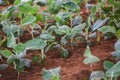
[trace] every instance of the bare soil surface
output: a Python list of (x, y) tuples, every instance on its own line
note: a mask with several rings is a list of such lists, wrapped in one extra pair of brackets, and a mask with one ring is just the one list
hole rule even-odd
[[(73, 53), (71, 55), (68, 59), (64, 59), (60, 57), (60, 52), (57, 50), (50, 50), (46, 53), (47, 59), (45, 63), (44, 64), (40, 64), (32, 63), (32, 66), (30, 68), (26, 68), (24, 72), (20, 73), (20, 80), (43, 80), (42, 77), (42, 70), (43, 68), (50, 69), (55, 68), (59, 66), (61, 66), (61, 73), (60, 71), (61, 76), (60, 80), (89, 80), (89, 75), (90, 77), (91, 70), (89, 65), (85, 65), (83, 62), (84, 58), (83, 55), (86, 48), (86, 46), (85, 42), (79, 42), (78, 46), (76, 47), (74, 47)], [(114, 61), (114, 59), (110, 53), (114, 51), (114, 43), (115, 43), (117, 39), (115, 38), (107, 40), (104, 40), (102, 36), (102, 38), (100, 42), (98, 42), (94, 39), (91, 40), (92, 42), (91, 50), (92, 54), (100, 58), (100, 62), (93, 64), (93, 70), (104, 70), (103, 67), (103, 61), (107, 60)], [(0, 71), (0, 73), (2, 76), (1, 78), (0, 76), (0, 80), (16, 80), (17, 78), (17, 72), (13, 69), (10, 67), (4, 70)], [(36, 54), (40, 54), (40, 51), (28, 51), (28, 53), (27, 58), (31, 58)], [(32, 35), (26, 34), (21, 38), (22, 42), (24, 42), (32, 37), (30, 36)], [(1, 11), (4, 7), (0, 8)], [(85, 16), (87, 15), (82, 15)], [(45, 9), (44, 7), (43, 9)], [(84, 14), (83, 12), (82, 14)]]
[[(89, 75), (90, 77), (91, 70), (89, 65), (85, 65), (83, 62), (84, 59), (83, 54), (85, 50), (86, 46), (84, 42), (80, 42), (79, 45), (80, 46), (74, 47), (74, 49), (72, 54), (68, 59), (64, 59), (60, 57), (60, 52), (57, 50), (51, 50), (46, 53), (47, 59), (45, 63), (43, 64), (37, 64), (33, 63), (31, 67), (32, 68), (26, 68), (25, 72), (20, 73), (20, 80), (43, 80), (42, 77), (42, 69), (44, 68), (48, 69), (55, 68), (59, 66), (61, 66), (61, 79), (59, 80), (89, 80)], [(103, 67), (103, 61), (106, 60), (114, 61), (114, 60), (110, 53), (113, 51), (114, 51), (114, 47), (113, 47), (116, 40), (117, 39), (113, 39), (109, 40), (101, 40), (100, 42), (92, 41), (92, 45), (91, 48), (92, 54), (100, 58), (100, 62), (93, 64), (93, 70), (104, 70)], [(17, 72), (11, 68), (7, 68), (6, 70), (0, 71), (0, 74), (2, 74), (2, 78), (1, 76), (0, 80), (16, 80), (17, 76)], [(27, 58), (31, 58), (32, 56), (36, 54), (40, 54), (40, 51), (28, 51), (28, 53)]]

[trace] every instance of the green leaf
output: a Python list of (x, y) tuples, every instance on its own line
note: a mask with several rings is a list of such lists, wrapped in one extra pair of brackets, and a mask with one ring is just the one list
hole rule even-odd
[(25, 67), (23, 60), (21, 59), (16, 59), (15, 62), (15, 66), (14, 66), (17, 71), (20, 72), (24, 71), (24, 65)]
[(40, 8), (38, 5), (35, 5), (34, 7), (33, 5), (30, 11), (31, 14), (37, 14), (39, 12)]
[(32, 61), (37, 63), (41, 63), (41, 59), (40, 55), (36, 54), (38, 55), (35, 55), (32, 59)]
[(65, 34), (69, 34), (71, 30), (70, 27), (69, 27), (65, 25), (61, 26), (60, 25), (58, 29), (55, 29), (56, 34), (62, 35)]
[(92, 71), (91, 75), (90, 76), (90, 80), (100, 80), (104, 78), (105, 74), (103, 71)]
[(32, 6), (31, 5), (27, 3), (23, 3), (23, 4), (19, 6), (19, 8), (20, 12), (27, 13), (27, 14), (30, 13), (30, 12), (32, 8)]
[(61, 56), (64, 58), (68, 58), (69, 54), (68, 50), (64, 48), (60, 49), (63, 50), (61, 52)]
[(41, 28), (39, 24), (35, 23), (32, 24), (33, 29), (40, 29)]
[(76, 26), (82, 23), (82, 18), (79, 16), (75, 16), (72, 20), (73, 27), (74, 26)]
[(77, 33), (75, 32), (79, 33), (77, 32), (83, 32), (81, 31), (85, 28), (86, 24), (84, 23), (82, 24), (80, 24), (74, 27), (73, 26), (72, 33)]
[(97, 20), (94, 24), (92, 28), (92, 32), (96, 30), (105, 24), (105, 21), (103, 20)]
[(23, 59), (27, 54), (26, 50), (27, 51), (25, 48), (24, 51), (21, 52), (16, 55), (18, 59)]
[(39, 38), (35, 38), (31, 40), (30, 40), (25, 43), (25, 48), (29, 50), (36, 50), (45, 48), (47, 44), (46, 43), (45, 41)]
[(117, 38), (120, 39), (120, 29), (118, 31), (117, 29), (116, 35), (117, 33)]
[(64, 37), (61, 37), (60, 43), (63, 45), (67, 45), (68, 42), (65, 37), (67, 36), (62, 36)]
[(16, 40), (13, 34), (12, 33), (8, 35), (7, 38), (7, 47), (13, 48), (16, 44)]
[(90, 47), (88, 45), (85, 51), (84, 56), (84, 57), (88, 57), (92, 55), (91, 54)]
[(48, 11), (54, 14), (58, 13), (61, 9), (63, 4), (63, 1), (61, 0), (53, 0), (55, 1), (51, 0), (48, 0)]
[(41, 6), (45, 6), (47, 4), (47, 0), (35, 0), (34, 3), (40, 5)]
[(32, 61), (39, 64), (43, 64), (46, 60), (46, 58), (41, 56), (42, 55), (36, 54), (32, 59)]
[(56, 16), (61, 19), (65, 19), (70, 17), (71, 13), (69, 12), (59, 12)]
[(43, 32), (40, 36), (41, 39), (46, 40), (53, 41), (55, 38), (55, 36), (53, 36), (49, 33), (47, 32)]
[(93, 6), (92, 4), (92, 10), (90, 16), (93, 20), (94, 18), (94, 17), (96, 14), (98, 10), (97, 6)]
[(66, 9), (71, 11), (76, 12), (80, 11), (80, 8), (78, 4), (77, 6), (77, 3), (73, 1), (67, 1), (64, 5)]
[(113, 57), (117, 60), (119, 60), (120, 58), (120, 51), (115, 51), (111, 53)]
[(118, 61), (115, 65), (106, 72), (106, 76), (109, 77), (116, 77), (120, 76), (120, 61)]
[(18, 25), (13, 25), (12, 23), (9, 27), (6, 25), (7, 21), (6, 23), (1, 25), (5, 26), (3, 28), (4, 32), (8, 34), (17, 32), (20, 28)]
[(21, 43), (18, 43), (20, 44), (16, 44), (14, 47), (14, 51), (17, 53), (21, 53), (20, 52), (24, 51), (25, 47), (25, 45)]
[(49, 33), (53, 33), (55, 30), (56, 28), (57, 30), (57, 26), (51, 25), (53, 26), (49, 26), (47, 30)]
[(87, 64), (92, 64), (96, 62), (99, 62), (100, 61), (99, 58), (98, 58), (95, 56), (92, 55), (88, 56), (86, 59), (85, 57), (84, 63)]
[(14, 3), (14, 5), (16, 5), (20, 4), (21, 0), (15, 0)]
[(6, 20), (10, 17), (10, 13), (11, 12), (7, 11), (3, 14), (1, 15), (3, 15), (3, 19)]
[(0, 64), (0, 70), (3, 70), (7, 68), (8, 66), (8, 64)]
[(46, 70), (47, 69), (43, 69), (43, 79), (46, 80), (59, 80), (60, 76), (60, 67), (58, 67), (58, 68)]
[(114, 64), (114, 63), (109, 61), (104, 61), (103, 66), (104, 64), (104, 69), (108, 70), (115, 65)]
[(114, 26), (104, 26), (100, 28), (97, 30), (105, 34), (106, 33), (110, 32), (114, 34), (116, 33), (116, 30)]
[(12, 54), (12, 52), (8, 50), (3, 50), (1, 51), (0, 51), (3, 57), (4, 56), (5, 58), (9, 58)]
[(9, 64), (13, 62), (14, 62), (17, 57), (14, 55), (12, 55), (8, 57), (7, 62)]
[(36, 17), (30, 14), (31, 15), (27, 15), (22, 21), (21, 25), (24, 26), (34, 23), (34, 22), (36, 19)]
[(120, 40), (119, 40), (115, 43), (114, 47), (116, 51), (120, 51)]
[(26, 67), (30, 68), (31, 64), (31, 60), (27, 59), (23, 59), (23, 62)]
[(91, 13), (95, 13), (94, 14), (98, 11), (95, 10), (97, 9), (95, 5), (93, 4), (91, 4), (87, 3), (86, 5), (86, 9), (90, 9), (91, 10), (92, 9)]

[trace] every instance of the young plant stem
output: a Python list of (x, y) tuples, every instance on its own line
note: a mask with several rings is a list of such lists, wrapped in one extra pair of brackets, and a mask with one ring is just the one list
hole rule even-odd
[(117, 80), (117, 77), (115, 77), (114, 80)]
[(85, 28), (85, 38), (87, 42), (88, 40), (88, 28), (89, 27)]
[(46, 30), (48, 25), (47, 24), (47, 19), (45, 22), (44, 30), (42, 31), (45, 31)]
[(0, 55), (0, 59), (3, 63), (4, 61)]
[(97, 42), (100, 42), (100, 34), (98, 30), (97, 33)]
[(20, 30), (18, 30), (18, 37), (17, 40), (18, 38), (18, 43), (20, 43)]
[(110, 79), (111, 80), (113, 80), (113, 71)]
[(112, 6), (113, 10), (112, 8), (113, 11), (112, 11), (114, 15), (115, 9), (114, 3)]
[(31, 29), (31, 33), (30, 31), (32, 38), (33, 39), (34, 39), (33, 28), (30, 24)]
[(93, 71), (93, 66), (94, 65), (90, 64), (91, 72)]
[[(70, 25), (72, 31), (72, 25), (73, 27), (72, 22), (72, 13), (70, 16)], [(70, 40), (71, 44), (71, 48), (73, 52), (73, 37), (71, 37), (71, 42)]]
[(17, 72), (17, 80), (20, 80), (20, 72)]
[(71, 38), (71, 48), (73, 52), (73, 38)]
[(41, 49), (41, 54), (43, 59), (47, 57), (46, 56), (44, 53), (44, 49)]

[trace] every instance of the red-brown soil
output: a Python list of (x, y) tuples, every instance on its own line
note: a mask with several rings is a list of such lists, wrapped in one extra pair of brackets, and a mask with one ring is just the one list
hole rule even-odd
[[(37, 64), (33, 63), (30, 69), (27, 68), (24, 73), (23, 71), (20, 75), (20, 80), (42, 80), (42, 71), (40, 71), (44, 68), (48, 69), (55, 68), (59, 66), (61, 66), (61, 79), (59, 80), (89, 80), (89, 77), (91, 72), (90, 67), (89, 65), (85, 65), (83, 62), (84, 59), (83, 54), (85, 50), (86, 46), (84, 42), (80, 42), (79, 45), (80, 46), (74, 47), (73, 53), (68, 59), (64, 59), (60, 57), (60, 52), (57, 50), (51, 50), (46, 53), (47, 59), (47, 61), (43, 64)], [(116, 40), (117, 39), (112, 39), (110, 40), (101, 40), (100, 42), (96, 42), (95, 39), (92, 43), (91, 50), (93, 55), (94, 55), (100, 58), (101, 61), (97, 63), (93, 64), (93, 70), (104, 70), (103, 67), (103, 61), (106, 60), (114, 61), (114, 60), (110, 53), (113, 51), (114, 51), (114, 47), (113, 47)], [(0, 74), (2, 74), (2, 78), (1, 76), (0, 80), (16, 80), (17, 76), (17, 72), (14, 70), (10, 68), (5, 69), (7, 70), (0, 71)], [(40, 52), (38, 51), (28, 51), (28, 55), (27, 57), (29, 58), (33, 56), (35, 54), (40, 54)]]
[[(90, 66), (83, 63), (84, 58), (83, 55), (86, 48), (86, 44), (83, 42), (79, 42), (78, 46), (74, 48), (72, 55), (67, 59), (64, 59), (60, 57), (60, 52), (57, 50), (51, 50), (46, 53), (47, 59), (45, 63), (43, 64), (38, 64), (32, 63), (32, 66), (30, 68), (26, 68), (25, 71), (25, 72), (20, 73), (20, 80), (43, 80), (42, 77), (42, 69), (44, 68), (48, 69), (55, 68), (59, 66), (61, 66), (61, 76), (60, 80), (89, 80), (90, 72), (91, 74)], [(110, 53), (114, 51), (114, 43), (115, 43), (117, 39), (113, 38), (114, 39), (104, 40), (102, 36), (102, 38), (100, 42), (95, 41), (97, 40), (92, 40), (92, 44), (91, 49), (92, 54), (100, 58), (100, 62), (96, 63), (93, 64), (93, 70), (104, 70), (103, 67), (103, 61), (107, 60), (114, 61), (114, 59)], [(0, 74), (2, 74), (2, 77), (0, 77), (0, 80), (16, 80), (17, 78), (17, 73), (14, 69), (10, 68), (7, 68), (7, 69), (0, 71)], [(36, 54), (40, 54), (40, 51), (28, 51), (27, 59), (28, 58), (30, 58)], [(28, 38), (22, 39), (22, 41), (29, 39), (30, 35), (25, 34)], [(1, 7), (0, 9), (1, 11)]]

